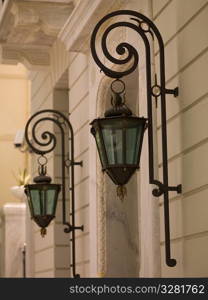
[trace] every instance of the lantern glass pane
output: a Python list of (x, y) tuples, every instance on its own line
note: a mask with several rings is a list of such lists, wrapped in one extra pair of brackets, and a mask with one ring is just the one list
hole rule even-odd
[(107, 126), (102, 130), (104, 142), (105, 146), (109, 165), (116, 164), (122, 164), (123, 162), (123, 151), (122, 144), (123, 146), (122, 135), (122, 129), (118, 128), (106, 128)]
[(36, 216), (45, 215), (55, 215), (55, 211), (57, 202), (59, 187), (58, 185), (51, 186), (53, 185), (42, 185), (44, 186), (37, 185), (36, 189), (35, 187), (29, 189), (30, 191), (29, 203), (31, 212), (33, 212), (30, 214)]
[(139, 148), (140, 150), (141, 136), (143, 131), (143, 127), (142, 123), (139, 127), (135, 128), (130, 128), (126, 129), (126, 163), (129, 164), (137, 164), (138, 156)]
[(57, 190), (55, 189), (48, 189), (47, 193), (47, 197), (46, 201), (47, 205), (47, 215), (55, 215), (56, 202), (57, 196)]
[(105, 156), (104, 151), (100, 137), (100, 135), (99, 131), (96, 131), (95, 138), (97, 145), (97, 149), (98, 149), (101, 162), (102, 166), (105, 167)]
[(32, 203), (33, 209), (34, 216), (35, 215), (40, 215), (41, 213), (41, 208), (42, 204), (41, 201), (42, 203), (41, 191), (33, 189), (31, 190), (30, 191), (31, 196), (30, 198)]

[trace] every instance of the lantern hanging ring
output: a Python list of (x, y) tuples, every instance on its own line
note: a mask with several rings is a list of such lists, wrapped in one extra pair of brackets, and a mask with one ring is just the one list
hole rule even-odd
[[(123, 81), (120, 79), (116, 79), (112, 81), (111, 86), (111, 91), (114, 93), (119, 94), (123, 94), (125, 91), (125, 85), (124, 81)], [(121, 90), (119, 91), (118, 92), (115, 88), (115, 84), (117, 83), (120, 83), (121, 87)]]
[(40, 166), (44, 166), (47, 165), (48, 161), (47, 157), (43, 154), (42, 154), (38, 157), (37, 161)]

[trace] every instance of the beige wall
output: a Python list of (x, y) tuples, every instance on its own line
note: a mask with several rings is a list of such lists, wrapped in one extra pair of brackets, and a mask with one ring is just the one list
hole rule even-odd
[[(207, 259), (208, 239), (207, 233), (208, 223), (207, 218), (208, 200), (208, 120), (207, 116), (208, 108), (208, 87), (207, 83), (208, 47), (207, 21), (208, 17), (208, 4), (206, 0), (174, 0), (170, 1), (164, 0), (153, 0), (154, 21), (158, 27), (165, 42), (166, 72), (167, 88), (173, 88), (179, 85), (179, 98), (174, 98), (171, 96), (167, 96), (167, 111), (169, 158), (169, 180), (171, 185), (182, 183), (183, 187), (183, 194), (178, 196), (173, 193), (171, 196), (170, 208), (171, 226), (171, 240), (172, 255), (177, 261), (177, 266), (173, 268), (166, 267), (164, 263), (164, 239), (163, 216), (163, 205), (161, 201), (161, 230), (162, 276), (189, 277), (208, 277), (208, 263)], [(157, 129), (160, 137), (160, 128)], [(159, 108), (158, 110), (158, 120), (159, 118)], [(161, 156), (158, 161), (161, 162)]]
[(90, 261), (89, 246), (89, 136), (90, 132), (89, 127), (90, 120), (89, 119), (89, 104), (88, 59), (86, 55), (80, 53), (74, 57), (69, 69), (69, 87), (70, 91), (69, 96), (69, 104), (70, 120), (74, 128), (75, 144), (75, 161), (83, 161), (83, 168), (77, 167), (75, 169), (75, 182), (76, 204), (76, 216), (77, 224), (80, 225), (84, 224), (84, 232), (78, 231), (76, 235), (77, 263), (77, 271), (84, 277), (89, 277), (89, 265)]
[(17, 66), (0, 65), (0, 100), (1, 104), (0, 115), (0, 168), (1, 171), (0, 176), (0, 206), (7, 202), (16, 202), (20, 201), (11, 194), (10, 189), (13, 186), (17, 184), (12, 172), (18, 175), (19, 168), (22, 169), (27, 166), (27, 159), (26, 154), (22, 153), (14, 147), (14, 143), (13, 142), (18, 129), (24, 129), (25, 124), (28, 116), (29, 94), (29, 83), (27, 79), (27, 73), (25, 68), (20, 64)]

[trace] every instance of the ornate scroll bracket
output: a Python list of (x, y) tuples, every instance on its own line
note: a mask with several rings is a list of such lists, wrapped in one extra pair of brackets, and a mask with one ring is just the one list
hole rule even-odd
[[(81, 276), (76, 273), (76, 264), (75, 241), (75, 231), (78, 230), (84, 231), (84, 226), (75, 226), (75, 202), (74, 179), (74, 166), (78, 165), (82, 166), (84, 162), (75, 162), (74, 157), (74, 135), (72, 126), (70, 122), (66, 116), (58, 111), (50, 109), (47, 109), (36, 112), (28, 121), (25, 128), (25, 138), (27, 143), (34, 153), (38, 154), (42, 156), (51, 152), (54, 150), (57, 144), (57, 139), (54, 133), (46, 130), (39, 135), (36, 135), (41, 128), (38, 126), (43, 122), (50, 122), (58, 127), (60, 131), (61, 137), (61, 163), (62, 193), (62, 223), (66, 226), (63, 231), (66, 233), (71, 233), (70, 241), (72, 245), (71, 249), (72, 261), (71, 265), (73, 277), (79, 278)], [(66, 178), (65, 169), (70, 169), (70, 185), (69, 187), (71, 203), (70, 219), (70, 223), (66, 221)], [(65, 143), (66, 145), (65, 136), (65, 130), (68, 128), (70, 135), (70, 154), (67, 160), (65, 160)], [(29, 137), (29, 129), (30, 125), (31, 127), (32, 143)], [(46, 115), (37, 119), (36, 118), (40, 115)]]
[[(182, 185), (173, 186), (169, 186), (168, 179), (168, 164), (167, 141), (166, 107), (166, 94), (171, 94), (177, 97), (179, 93), (178, 87), (171, 89), (166, 89), (165, 70), (164, 43), (160, 33), (158, 29), (150, 19), (138, 12), (130, 10), (119, 10), (108, 14), (101, 19), (97, 24), (94, 29), (91, 36), (91, 52), (94, 60), (101, 71), (103, 71), (106, 76), (119, 79), (131, 73), (137, 68), (140, 61), (138, 50), (127, 42), (120, 42), (116, 48), (116, 53), (121, 56), (125, 54), (125, 58), (116, 58), (111, 55), (111, 51), (108, 50), (107, 39), (110, 32), (115, 29), (121, 27), (125, 27), (135, 31), (144, 42), (146, 62), (146, 78), (147, 100), (148, 130), (149, 164), (149, 183), (159, 186), (153, 190), (153, 195), (157, 197), (163, 195), (164, 199), (164, 214), (165, 236), (166, 264), (171, 267), (176, 266), (176, 260), (171, 258), (170, 245), (169, 205), (169, 191), (175, 191), (178, 193), (182, 193)], [(163, 182), (156, 180), (154, 173), (154, 152), (153, 129), (153, 120), (152, 116), (153, 110), (152, 108), (153, 98), (157, 101), (159, 98), (161, 105), (161, 112), (162, 160)], [(109, 25), (105, 30), (101, 38), (101, 48), (106, 59), (114, 65), (123, 65), (127, 68), (119, 72), (108, 68), (100, 59), (96, 50), (96, 39), (98, 36), (100, 28), (104, 23), (109, 21), (118, 16), (129, 17), (129, 20), (119, 21), (117, 18), (115, 23)], [(158, 83), (157, 82), (157, 77), (153, 86), (152, 84), (152, 77), (153, 73), (151, 59), (152, 61), (150, 38), (157, 42), (159, 49), (159, 62)]]

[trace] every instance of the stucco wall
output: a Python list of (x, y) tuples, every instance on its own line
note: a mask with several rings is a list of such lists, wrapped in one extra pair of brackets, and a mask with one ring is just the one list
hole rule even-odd
[(88, 59), (86, 55), (80, 53), (74, 57), (69, 69), (69, 104), (70, 120), (73, 125), (75, 140), (75, 161), (83, 161), (83, 167), (75, 167), (75, 183), (76, 205), (76, 221), (78, 226), (84, 224), (84, 232), (77, 231), (76, 238), (77, 260), (77, 271), (84, 277), (89, 277), (89, 265), (90, 261), (89, 248), (89, 200), (90, 202), (89, 193), (89, 133), (90, 135), (89, 126), (89, 100), (88, 63)]
[[(162, 276), (191, 277), (208, 277), (208, 265), (206, 257), (208, 242), (207, 232), (208, 224), (206, 213), (208, 208), (207, 204), (208, 194), (208, 161), (207, 157), (208, 149), (208, 122), (207, 113), (208, 109), (207, 86), (207, 62), (208, 56), (207, 52), (208, 46), (207, 24), (208, 12), (208, 4), (206, 0), (174, 0), (170, 1), (166, 0), (153, 0), (154, 21), (161, 33), (165, 44), (166, 70), (166, 79), (168, 88), (173, 88), (179, 85), (179, 97), (175, 98), (171, 96), (167, 96), (167, 120), (169, 155), (169, 178), (171, 185), (182, 183), (183, 187), (183, 191), (182, 195), (172, 195), (170, 205), (171, 229), (171, 238), (172, 256), (177, 259), (177, 266), (173, 268), (166, 267), (164, 263), (164, 239), (163, 216), (163, 203), (160, 204), (161, 214), (161, 232)], [(161, 170), (161, 156), (159, 159), (159, 166)], [(158, 134), (160, 138), (160, 126), (158, 126)], [(158, 121), (160, 112), (158, 108)]]
[(22, 171), (27, 165), (27, 154), (21, 152), (14, 147), (14, 139), (16, 134), (19, 129), (23, 129), (28, 116), (29, 94), (29, 83), (27, 79), (27, 72), (23, 65), (19, 64), (18, 66), (0, 65), (0, 97), (1, 101), (0, 118), (0, 168), (1, 172), (0, 177), (0, 207), (7, 202), (18, 202), (19, 200), (13, 196), (10, 190), (11, 187), (18, 184), (16, 181), (14, 174), (17, 176), (20, 168)]

